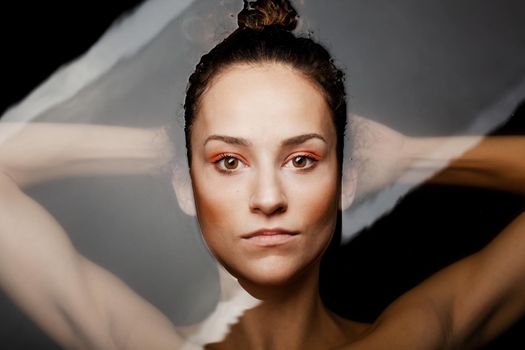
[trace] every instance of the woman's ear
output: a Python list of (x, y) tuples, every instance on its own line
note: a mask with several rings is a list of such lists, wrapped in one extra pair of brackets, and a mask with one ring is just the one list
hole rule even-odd
[(188, 170), (184, 170), (175, 168), (172, 174), (172, 185), (176, 195), (177, 201), (180, 207), (184, 213), (190, 216), (196, 216), (196, 210), (191, 181)]
[(342, 182), (341, 199), (340, 206), (342, 211), (343, 211), (349, 208), (355, 199), (357, 186), (357, 172), (353, 166), (350, 167), (343, 170)]

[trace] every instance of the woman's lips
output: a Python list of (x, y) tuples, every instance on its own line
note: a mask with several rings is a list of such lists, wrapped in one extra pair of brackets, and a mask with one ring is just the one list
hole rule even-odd
[(299, 232), (295, 232), (281, 229), (261, 229), (242, 236), (242, 239), (261, 247), (272, 247), (285, 244), (294, 239), (294, 238)]

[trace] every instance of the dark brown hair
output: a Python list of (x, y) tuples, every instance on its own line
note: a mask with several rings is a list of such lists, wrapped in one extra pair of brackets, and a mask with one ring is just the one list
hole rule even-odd
[(266, 0), (250, 1), (244, 0), (244, 8), (238, 15), (238, 29), (216, 46), (208, 53), (203, 55), (194, 72), (190, 77), (184, 105), (185, 113), (185, 132), (188, 163), (191, 168), (191, 134), (192, 126), (199, 108), (200, 99), (212, 80), (219, 74), (234, 64), (253, 63), (282, 63), (290, 66), (302, 74), (320, 88), (332, 112), (332, 118), (337, 134), (337, 152), (340, 168), (343, 160), (344, 137), (347, 115), (346, 96), (344, 82), (344, 73), (336, 67), (328, 51), (321, 45), (307, 37), (298, 37), (290, 32), (296, 28), (298, 18), (297, 13), (288, 0)]

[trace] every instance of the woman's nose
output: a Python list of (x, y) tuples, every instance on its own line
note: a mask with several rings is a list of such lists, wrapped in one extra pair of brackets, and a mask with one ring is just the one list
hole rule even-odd
[(285, 212), (287, 208), (287, 200), (280, 180), (276, 174), (265, 173), (258, 176), (250, 199), (250, 210), (253, 212), (258, 212), (267, 215), (272, 215)]

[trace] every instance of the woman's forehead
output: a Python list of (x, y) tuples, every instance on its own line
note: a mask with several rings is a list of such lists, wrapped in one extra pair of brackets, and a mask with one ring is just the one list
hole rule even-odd
[(268, 134), (276, 136), (280, 134), (285, 137), (316, 132), (330, 138), (333, 130), (330, 110), (323, 96), (315, 85), (301, 74), (287, 65), (273, 63), (252, 65), (237, 65), (230, 68), (215, 78), (202, 97), (193, 131), (204, 136), (210, 134), (222, 134), (242, 137), (262, 135), (268, 138)]

